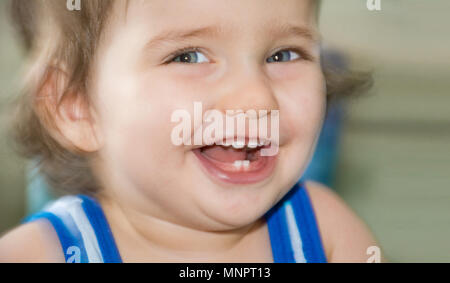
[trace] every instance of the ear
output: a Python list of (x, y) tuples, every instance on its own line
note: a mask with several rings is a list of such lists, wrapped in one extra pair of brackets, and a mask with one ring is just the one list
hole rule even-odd
[(94, 152), (99, 150), (101, 146), (98, 137), (97, 126), (94, 116), (87, 100), (83, 94), (77, 93), (73, 94), (67, 94), (70, 96), (62, 99), (56, 114), (56, 126), (64, 137), (66, 139), (78, 150), (86, 152)]
[(38, 95), (40, 99), (41, 111), (47, 112), (46, 125), (50, 131), (52, 136), (64, 147), (72, 151), (77, 152), (90, 153), (98, 151), (101, 147), (101, 142), (94, 111), (90, 104), (84, 92), (75, 90), (75, 91), (68, 90), (68, 77), (66, 73), (60, 69), (56, 68), (52, 68), (47, 74), (46, 78)]

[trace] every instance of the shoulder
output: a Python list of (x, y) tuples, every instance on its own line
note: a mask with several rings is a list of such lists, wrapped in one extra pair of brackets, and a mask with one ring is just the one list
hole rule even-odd
[(57, 235), (50, 223), (45, 220), (38, 220), (36, 221), (24, 224), (10, 231), (0, 238), (0, 262), (50, 262), (65, 262), (64, 257), (62, 253), (62, 249)]
[(369, 257), (367, 253), (368, 248), (372, 246), (378, 246), (368, 227), (336, 193), (326, 186), (315, 182), (309, 181), (304, 183), (315, 212), (325, 251), (329, 262), (366, 262)]

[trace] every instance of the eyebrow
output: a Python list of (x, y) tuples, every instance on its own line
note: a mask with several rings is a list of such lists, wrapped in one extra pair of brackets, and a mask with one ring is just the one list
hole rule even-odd
[[(150, 49), (155, 47), (166, 42), (176, 42), (190, 39), (194, 38), (207, 37), (216, 37), (225, 32), (225, 28), (218, 26), (206, 26), (208, 27), (195, 28), (197, 29), (175, 30), (175, 29), (164, 31), (160, 33), (154, 37), (145, 45), (145, 49)], [(268, 32), (274, 37), (282, 37), (299, 36), (311, 41), (316, 42), (319, 38), (318, 34), (309, 28), (304, 26), (300, 26), (287, 24), (278, 24), (274, 23), (269, 29)]]
[(147, 43), (145, 47), (150, 49), (161, 44), (165, 42), (173, 42), (185, 40), (193, 38), (206, 37), (212, 37), (217, 36), (224, 30), (220, 27), (216, 26), (206, 26), (208, 27), (203, 27), (195, 29), (181, 30), (170, 30), (164, 31), (154, 37)]
[(320, 38), (320, 37), (316, 30), (314, 30), (306, 26), (302, 26), (287, 24), (278, 24), (276, 23), (269, 29), (269, 33), (274, 36), (279, 37), (286, 37), (295, 36), (302, 37), (310, 41), (317, 42)]

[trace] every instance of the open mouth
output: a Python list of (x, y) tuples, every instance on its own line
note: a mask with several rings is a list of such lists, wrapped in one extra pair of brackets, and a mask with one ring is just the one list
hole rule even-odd
[(265, 156), (261, 155), (261, 150), (271, 146), (270, 142), (250, 143), (247, 137), (243, 143), (234, 142), (228, 145), (223, 143), (199, 148), (192, 150), (202, 165), (210, 175), (223, 181), (236, 184), (248, 184), (260, 182), (269, 177), (275, 168), (276, 156)]

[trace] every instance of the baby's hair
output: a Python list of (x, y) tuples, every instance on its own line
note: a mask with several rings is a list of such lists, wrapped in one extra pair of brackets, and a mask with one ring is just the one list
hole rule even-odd
[[(20, 35), (30, 62), (29, 74), (25, 80), (23, 89), (15, 104), (11, 132), (19, 152), (27, 158), (39, 161), (39, 169), (54, 192), (76, 194), (80, 193), (94, 195), (100, 188), (90, 168), (91, 154), (70, 146), (64, 145), (54, 135), (56, 127), (52, 117), (64, 99), (74, 99), (73, 95), (82, 95), (85, 101), (89, 101), (90, 78), (97, 48), (113, 7), (114, 0), (95, 0), (83, 1), (81, 10), (71, 11), (67, 9), (65, 0), (12, 0), (10, 4), (12, 20)], [(338, 71), (324, 61), (323, 68), (327, 86), (327, 96), (330, 100), (349, 96), (356, 93), (360, 93), (371, 85), (371, 73), (357, 73), (345, 69)], [(53, 107), (49, 107), (43, 86), (54, 74), (62, 71), (67, 79), (62, 93)], [(59, 77), (52, 81), (57, 86)], [(320, 1), (317, 1), (317, 10), (319, 9)]]

